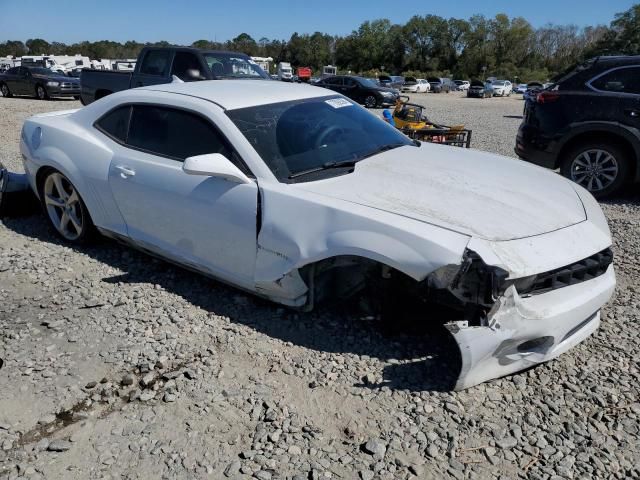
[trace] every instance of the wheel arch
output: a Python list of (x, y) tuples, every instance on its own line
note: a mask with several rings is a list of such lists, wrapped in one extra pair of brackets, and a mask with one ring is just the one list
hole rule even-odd
[(39, 162), (40, 164), (35, 174), (36, 195), (40, 198), (44, 181), (47, 175), (53, 171), (57, 171), (66, 177), (73, 185), (85, 204), (89, 214), (94, 222), (96, 218), (93, 213), (97, 210), (96, 205), (98, 204), (86, 182), (83, 179), (82, 174), (79, 170), (61, 150), (51, 147), (42, 147), (39, 157), (46, 159)]
[[(296, 241), (272, 241), (259, 234), (255, 274), (255, 280), (258, 290), (277, 301), (297, 306), (302, 305), (289, 303), (294, 299), (300, 299), (308, 295), (307, 287), (311, 287), (314, 283), (312, 279), (318, 270), (326, 273), (328, 265), (342, 267), (362, 267), (366, 270), (378, 268), (396, 272), (412, 283), (417, 283), (442, 266), (453, 264), (460, 264), (468, 238), (459, 243), (459, 251), (450, 244), (441, 245), (434, 241), (426, 251), (419, 251), (406, 242), (380, 232), (361, 230), (344, 230), (334, 232), (320, 239), (316, 238), (300, 238)], [(314, 301), (312, 293), (312, 298), (305, 298), (304, 303), (312, 307)]]

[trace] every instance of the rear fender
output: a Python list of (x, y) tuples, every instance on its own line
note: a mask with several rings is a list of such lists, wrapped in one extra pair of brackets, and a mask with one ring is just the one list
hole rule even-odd
[(591, 135), (595, 132), (601, 132), (619, 136), (625, 139), (631, 147), (634, 154), (633, 163), (634, 181), (640, 181), (640, 130), (614, 122), (583, 122), (571, 124), (568, 129), (571, 135), (563, 135), (557, 142), (556, 152), (561, 152), (577, 138), (582, 135), (587, 134)]
[[(103, 205), (102, 195), (111, 195), (108, 191), (108, 170), (112, 153), (88, 134), (77, 125), (64, 119), (55, 119), (59, 122), (65, 122), (64, 126), (55, 127), (44, 122), (26, 122), (24, 129), (24, 133), (21, 147), (26, 158), (25, 167), (31, 179), (33, 189), (39, 197), (39, 193), (35, 181), (43, 168), (53, 168), (67, 177), (77, 190), (87, 207), (95, 226), (118, 230), (122, 229), (123, 222), (122, 218), (114, 218), (114, 212), (107, 213), (111, 210)], [(32, 148), (32, 134), (37, 127), (42, 129), (41, 145), (37, 148)], [(88, 160), (80, 163), (72, 160), (65, 150), (73, 152), (74, 158), (80, 158)], [(81, 140), (77, 139), (79, 135), (83, 135)], [(64, 150), (57, 145), (64, 145)]]

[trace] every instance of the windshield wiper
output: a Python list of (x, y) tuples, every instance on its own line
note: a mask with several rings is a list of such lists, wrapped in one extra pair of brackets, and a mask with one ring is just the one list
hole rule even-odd
[(362, 159), (367, 158), (380, 153), (391, 150), (398, 147), (406, 146), (407, 144), (403, 143), (399, 143), (397, 144), (391, 144), (383, 145), (367, 153), (360, 158)]
[(308, 174), (316, 172), (330, 169), (341, 168), (353, 167), (358, 162), (355, 160), (344, 160), (346, 161), (334, 162), (327, 162), (319, 166), (293, 173), (287, 177), (290, 179), (296, 178)]

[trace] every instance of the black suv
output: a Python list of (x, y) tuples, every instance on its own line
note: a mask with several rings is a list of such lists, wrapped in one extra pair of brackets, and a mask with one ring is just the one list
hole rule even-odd
[(400, 94), (396, 89), (381, 87), (374, 80), (367, 78), (355, 76), (333, 76), (322, 79), (316, 85), (336, 91), (357, 102), (363, 104), (368, 108), (372, 108), (385, 105), (394, 105)]
[(517, 135), (515, 153), (525, 160), (548, 168), (559, 169), (563, 175), (581, 185), (598, 198), (603, 198), (615, 192), (629, 181), (640, 182), (640, 56), (598, 57), (576, 67), (558, 78), (555, 83), (526, 102), (523, 119)]

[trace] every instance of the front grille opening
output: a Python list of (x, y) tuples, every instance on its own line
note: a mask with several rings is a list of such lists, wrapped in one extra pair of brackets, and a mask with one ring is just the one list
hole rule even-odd
[(605, 273), (609, 266), (613, 260), (613, 254), (612, 249), (608, 248), (604, 250), (584, 259), (570, 265), (522, 279), (515, 280), (514, 282), (516, 289), (520, 295), (530, 295), (539, 294), (591, 280)]

